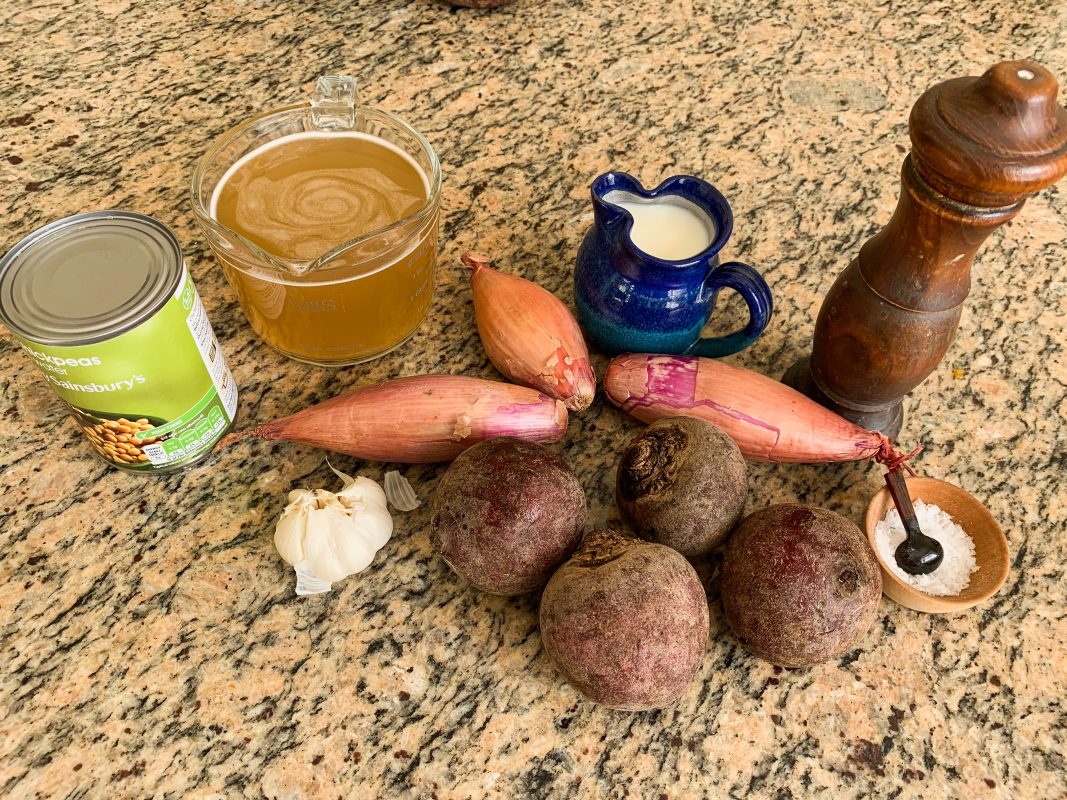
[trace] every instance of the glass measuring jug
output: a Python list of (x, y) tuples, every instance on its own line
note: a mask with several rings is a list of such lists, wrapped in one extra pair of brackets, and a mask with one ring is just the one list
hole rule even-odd
[(440, 164), (430, 144), (415, 130), (394, 115), (357, 104), (353, 77), (325, 76), (319, 79), (311, 102), (265, 113), (239, 124), (215, 141), (196, 165), (192, 181), (193, 211), (251, 326), (265, 342), (289, 357), (326, 366), (352, 364), (376, 358), (402, 344), (413, 334), (428, 313), (434, 295), (441, 180)]

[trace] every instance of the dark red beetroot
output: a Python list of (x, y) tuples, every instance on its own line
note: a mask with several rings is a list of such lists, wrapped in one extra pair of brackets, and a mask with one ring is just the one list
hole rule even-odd
[(433, 547), (457, 574), (482, 591), (500, 595), (516, 595), (538, 590), (579, 544), (586, 513), (586, 500), (580, 483), (563, 459), (540, 445), (514, 437), (500, 437), (476, 444), (459, 455), (439, 481), (432, 509), (430, 540)]
[(616, 501), (623, 518), (642, 538), (669, 546), (688, 558), (706, 555), (722, 544), (741, 519), (747, 494), (747, 471), (744, 459), (736, 444), (716, 426), (697, 418), (673, 417), (656, 420), (630, 441), (620, 459), (616, 482)]
[(810, 666), (838, 657), (859, 643), (875, 618), (882, 589), (880, 566), (863, 533), (852, 522), (828, 510), (796, 504), (773, 505), (749, 515), (728, 540), (724, 557), (721, 593), (728, 623), (742, 643), (755, 654), (771, 662), (788, 667)]
[(678, 701), (698, 670), (709, 639), (709, 616), (705, 592), (693, 567), (673, 549), (606, 530), (589, 533), (576, 553), (554, 574), (543, 592), (540, 609), (540, 629), (544, 647), (568, 682), (593, 701), (621, 710), (642, 710), (664, 707)]

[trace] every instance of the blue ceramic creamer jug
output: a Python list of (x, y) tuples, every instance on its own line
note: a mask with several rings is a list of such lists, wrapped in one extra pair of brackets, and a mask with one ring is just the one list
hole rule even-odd
[[(754, 342), (767, 326), (772, 312), (772, 297), (766, 282), (756, 270), (742, 262), (719, 263), (719, 253), (732, 234), (733, 216), (725, 197), (709, 183), (693, 176), (673, 176), (649, 192), (627, 173), (611, 172), (596, 177), (591, 187), (594, 210), (594, 225), (584, 238), (578, 254), (574, 284), (576, 304), (582, 327), (599, 348), (609, 353), (638, 352), (720, 357), (738, 352)], [(701, 338), (700, 333), (713, 311), (716, 296), (721, 287), (737, 290), (749, 307), (750, 319), (745, 328), (723, 337)], [(676, 216), (689, 227), (676, 228), (672, 220), (660, 215), (666, 204), (682, 208)], [(700, 250), (679, 250), (679, 237)], [(651, 255), (635, 243), (635, 239), (661, 256)], [(706, 233), (691, 229), (693, 225), (706, 227)], [(648, 214), (647, 206), (661, 206)]]

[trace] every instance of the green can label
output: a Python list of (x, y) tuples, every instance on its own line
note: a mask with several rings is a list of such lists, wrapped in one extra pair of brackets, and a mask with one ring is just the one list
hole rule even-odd
[(154, 315), (132, 329), (106, 341), (78, 346), (43, 345), (17, 337), (54, 389), (68, 405), (90, 441), (106, 461), (120, 467), (140, 471), (166, 471), (189, 463), (207, 454), (233, 422), (237, 400), (236, 387), (189, 274), (184, 268), (177, 290)]

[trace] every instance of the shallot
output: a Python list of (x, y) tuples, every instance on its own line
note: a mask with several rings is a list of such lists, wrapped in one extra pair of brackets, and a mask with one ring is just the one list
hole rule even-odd
[(217, 449), (252, 435), (267, 440), (287, 440), (371, 460), (406, 463), (448, 462), (475, 443), (498, 436), (514, 436), (541, 442), (557, 441), (566, 432), (568, 413), (563, 403), (529, 388), (464, 376), (429, 375), (398, 378), (348, 392), (288, 416), (224, 437)]
[(486, 352), (496, 369), (513, 381), (531, 387), (560, 400), (572, 411), (582, 411), (591, 404), (595, 393), (595, 377), (585, 342), (577, 322), (565, 304), (549, 291), (533, 282), (495, 270), (484, 256), (468, 253), (462, 256), (462, 262), (473, 271), (471, 280), (478, 331)]
[(734, 440), (747, 460), (812, 463), (874, 458), (890, 466), (902, 463), (905, 457), (893, 451), (889, 437), (851, 423), (789, 387), (763, 375), (713, 359), (688, 356), (624, 354), (613, 359), (607, 371), (604, 388), (610, 401), (643, 422), (679, 415), (700, 418), (719, 427)]

